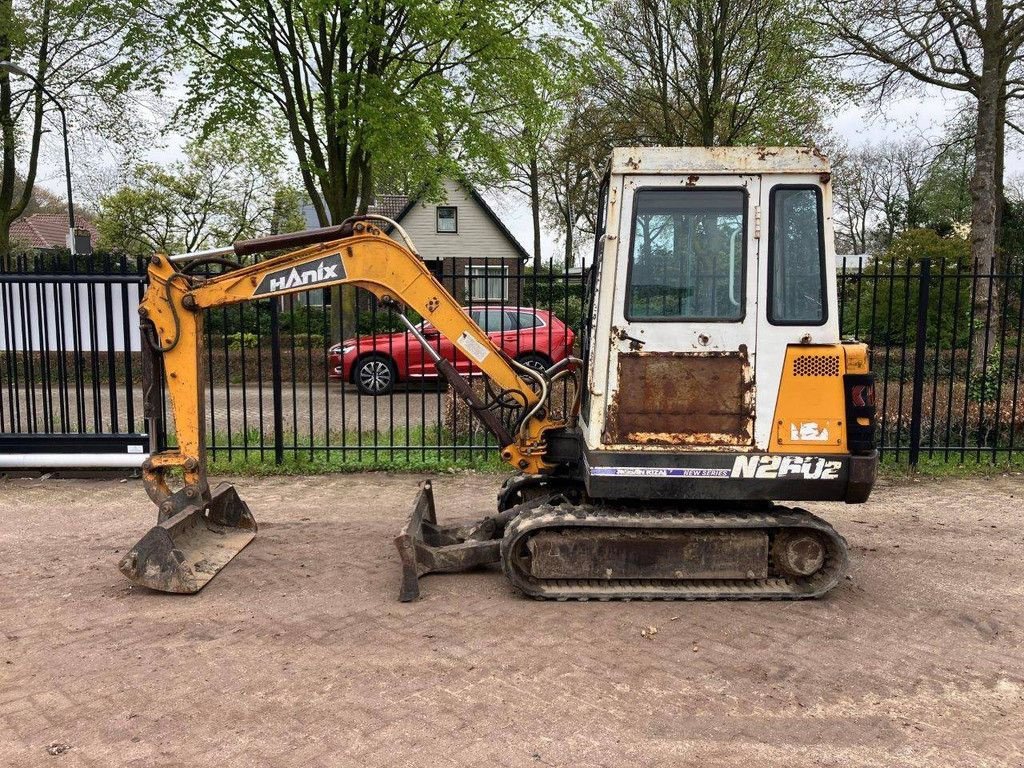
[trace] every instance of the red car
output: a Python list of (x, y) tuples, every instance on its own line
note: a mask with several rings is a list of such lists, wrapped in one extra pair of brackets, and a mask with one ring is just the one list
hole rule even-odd
[[(418, 341), (408, 331), (348, 339), (331, 347), (328, 352), (330, 377), (354, 383), (362, 394), (377, 396), (390, 393), (397, 382), (412, 379), (436, 378), (438, 374), (431, 358), (425, 352)], [(488, 335), (493, 343), (514, 359), (525, 365), (543, 370), (571, 354), (574, 340), (574, 332), (551, 312), (527, 307), (475, 307), (463, 309)], [(462, 374), (479, 370), (430, 324), (425, 321), (419, 326), (426, 339)]]

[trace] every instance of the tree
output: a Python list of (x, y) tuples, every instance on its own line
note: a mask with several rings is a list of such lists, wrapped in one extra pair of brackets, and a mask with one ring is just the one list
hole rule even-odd
[(142, 164), (132, 168), (127, 184), (100, 200), (97, 225), (103, 247), (137, 255), (147, 255), (155, 252), (180, 253), (226, 244), (274, 230), (280, 232), (300, 228), (303, 223), (296, 215), (298, 201), (295, 194), (282, 189), (276, 177), (274, 158), (247, 152), (233, 141), (189, 146), (187, 160), (168, 165)]
[(594, 60), (594, 81), (572, 93), (564, 116), (548, 145), (549, 196), (545, 206), (549, 219), (565, 238), (568, 261), (582, 234), (594, 231), (598, 181), (611, 147), (645, 145), (809, 144), (822, 133), (821, 122), (829, 97), (838, 89), (828, 63), (815, 60), (819, 30), (807, 20), (808, 2), (775, 0), (615, 0), (604, 7), (595, 22), (607, 54)]
[(441, 4), (426, 0), (391, 3), (363, 0), (336, 3), (319, 0), (188, 0), (173, 2), (165, 15), (192, 71), (188, 84), (188, 100), (179, 117), (194, 117), (207, 134), (224, 128), (266, 131), (270, 126), (283, 131), (297, 159), (304, 187), (322, 224), (341, 221), (372, 202), (376, 175), (395, 177), (400, 169), (418, 171), (413, 188), (436, 187), (439, 176), (456, 172), (440, 144), (454, 136), (476, 156), (492, 150), (476, 98), (483, 93), (487, 110), (500, 107), (497, 97), (522, 82), (521, 73), (544, 65), (525, 44), (531, 24), (559, 23), (570, 4), (519, 2), (497, 5), (485, 0)]
[(597, 195), (601, 169), (610, 151), (610, 139), (602, 129), (604, 124), (602, 110), (589, 101), (583, 91), (566, 100), (569, 110), (546, 144), (542, 172), (548, 192), (544, 200), (545, 219), (561, 235), (564, 245), (564, 259), (567, 266), (574, 265), (578, 245), (577, 230), (582, 234), (592, 234), (596, 231)]
[(923, 180), (920, 191), (921, 211), (921, 224), (935, 230), (939, 235), (944, 237), (963, 227), (969, 227), (972, 208), (970, 184), (973, 173), (973, 137), (970, 132), (961, 132), (958, 125), (954, 125), (953, 130), (941, 142)]
[[(20, 64), (66, 107), (72, 128), (85, 133), (100, 133), (124, 142), (141, 133), (134, 94), (141, 90), (155, 87), (160, 54), (143, 18), (144, 0), (0, 0), (0, 59)], [(10, 223), (27, 211), (32, 199), (45, 132), (60, 138), (59, 122), (53, 125), (54, 105), (32, 81), (0, 72), (0, 138), (2, 142), (2, 168), (0, 172), (0, 258), (7, 259), (10, 252)]]
[(609, 53), (618, 65), (602, 67), (598, 90), (605, 103), (633, 127), (633, 143), (714, 146), (748, 143), (801, 143), (818, 131), (827, 96), (833, 92), (835, 79), (828, 76), (827, 65), (814, 60), (817, 30), (807, 19), (808, 2), (789, 0), (616, 0), (607, 7), (599, 21)]
[(833, 199), (836, 234), (843, 248), (855, 254), (884, 250), (901, 231), (927, 224), (925, 186), (939, 151), (921, 139), (908, 138), (852, 147), (840, 147), (833, 154)]
[[(531, 28), (558, 27), (575, 13), (577, 0), (517, 0), (499, 5), (486, 0), (466, 0), (456, 3), (413, 0), (391, 3), (378, 0), (162, 0), (167, 5), (164, 15), (172, 36), (181, 42), (182, 64), (191, 67), (187, 99), (178, 119), (196, 123), (205, 135), (225, 130), (282, 134), (297, 159), (303, 187), (321, 224), (338, 223), (357, 212), (365, 212), (374, 197), (376, 178), (399, 180), (422, 196), (437, 194), (442, 177), (470, 175), (469, 160), (499, 156), (500, 141), (485, 129), (485, 122), (513, 102), (543, 62), (527, 44)], [(333, 334), (342, 339), (354, 324), (355, 292), (348, 288), (334, 292)]]
[[(974, 147), (974, 172), (970, 187), (972, 199), (971, 226), (971, 255), (981, 273), (991, 275), (997, 271), (998, 211), (1001, 204), (1007, 101), (1024, 95), (1024, 72), (1021, 63), (1024, 40), (1024, 4), (999, 0), (967, 3), (950, 0), (829, 0), (821, 4), (826, 25), (837, 34), (843, 45), (836, 53), (862, 63), (861, 82), (884, 96), (909, 80), (972, 96), (975, 108)], [(979, 281), (976, 304), (979, 317), (986, 317), (990, 306), (997, 306), (998, 292), (995, 280), (986, 277)], [(983, 364), (987, 351), (995, 346), (995, 323), (983, 323), (979, 332), (977, 365)]]
[(870, 146), (842, 150), (833, 156), (833, 201), (835, 229), (841, 248), (853, 254), (866, 254), (872, 245), (872, 231), (878, 198), (877, 159), (875, 152)]
[(503, 138), (503, 152), (508, 167), (498, 170), (499, 176), (506, 176), (508, 180), (502, 184), (529, 200), (532, 223), (534, 269), (538, 271), (542, 268), (541, 237), (542, 222), (545, 217), (545, 202), (560, 193), (559, 185), (563, 180), (551, 168), (553, 146), (557, 143), (556, 134), (563, 125), (581, 90), (582, 84), (590, 79), (591, 69), (570, 44), (542, 39), (535, 43), (536, 50), (547, 64), (521, 90), (518, 98), (508, 111), (499, 112), (492, 128), (495, 134)]
[(506, 137), (508, 164), (508, 187), (528, 199), (531, 212), (533, 266), (536, 271), (542, 268), (541, 237), (542, 174), (545, 151), (560, 116), (560, 106), (551, 90), (539, 89), (538, 98), (520, 101), (515, 110), (517, 119), (509, 124), (496, 126), (496, 130)]

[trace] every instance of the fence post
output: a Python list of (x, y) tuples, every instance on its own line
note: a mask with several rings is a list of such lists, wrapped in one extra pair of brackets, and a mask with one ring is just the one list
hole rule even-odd
[(917, 467), (920, 450), (923, 390), (925, 365), (931, 262), (930, 258), (923, 258), (920, 263), (915, 351), (912, 392), (912, 405), (910, 431), (909, 463), (911, 467)]
[(270, 299), (270, 325), (271, 345), (272, 389), (274, 436), (274, 447), (275, 463), (279, 465), (283, 463), (284, 454), (282, 400), (282, 370), (280, 346), (279, 302), (277, 297)]

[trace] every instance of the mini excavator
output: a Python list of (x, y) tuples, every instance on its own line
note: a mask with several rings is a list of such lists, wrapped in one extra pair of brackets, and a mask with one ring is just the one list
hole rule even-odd
[[(203, 310), (336, 285), (356, 285), (397, 311), (413, 344), (420, 344), (452, 389), (497, 438), (503, 459), (517, 471), (500, 489), (496, 512), (470, 525), (439, 525), (430, 481), (422, 484), (407, 523), (396, 539), (402, 565), (400, 600), (416, 599), (422, 575), (498, 564), (517, 591), (529, 597), (559, 599), (781, 599), (819, 597), (839, 583), (849, 564), (846, 542), (824, 519), (780, 501), (866, 501), (876, 478), (874, 381), (865, 344), (840, 339), (828, 160), (812, 148), (615, 148), (600, 190), (595, 251), (589, 274), (579, 354), (542, 371), (519, 364), (494, 345), (427, 268), (399, 224), (381, 217), (356, 216), (335, 227), (237, 242), (231, 247), (176, 257), (153, 255), (140, 311), (145, 339), (146, 415), (158, 418), (160, 370), (179, 442), (175, 449), (153, 452), (143, 466), (144, 487), (158, 508), (158, 522), (124, 557), (119, 568), (133, 582), (159, 591), (196, 593), (256, 536), (255, 517), (230, 484), (209, 487), (205, 459)], [(474, 388), (404, 314), (409, 309), (423, 317), (480, 371), (487, 388)], [(551, 395), (559, 386), (574, 394), (556, 419)], [(223, 266), (219, 275), (198, 276), (194, 267), (211, 261)], [(233, 258), (280, 254), (244, 266)]]

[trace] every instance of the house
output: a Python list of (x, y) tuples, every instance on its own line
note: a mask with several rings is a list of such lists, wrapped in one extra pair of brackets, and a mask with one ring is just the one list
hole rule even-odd
[[(426, 201), (421, 198), (398, 195), (379, 195), (368, 209), (368, 213), (386, 216), (396, 221), (409, 236), (432, 273), (437, 276), (459, 301), (477, 303), (487, 301), (516, 303), (520, 294), (519, 287), (529, 255), (479, 193), (468, 183), (445, 178), (443, 182), (444, 198), (439, 201)], [(309, 228), (318, 226), (310, 205), (303, 210)], [(388, 230), (391, 237), (401, 243), (401, 237), (397, 231)]]
[[(66, 213), (38, 213), (16, 219), (10, 226), (10, 241), (28, 249), (39, 251), (63, 250), (67, 248), (68, 217)], [(76, 230), (80, 239), (79, 253), (83, 253), (84, 234), (88, 233), (90, 243), (98, 235), (95, 225), (90, 221), (81, 219), (76, 212)]]
[[(520, 277), (530, 259), (529, 255), (487, 203), (471, 185), (446, 178), (443, 183), (444, 199), (438, 202), (430, 202), (412, 197), (393, 218), (407, 232), (429, 268), (459, 300), (477, 302), (490, 301), (515, 303), (519, 296)], [(390, 199), (377, 200), (374, 207), (382, 209), (395, 203)], [(390, 237), (400, 240), (398, 233), (393, 231)]]

